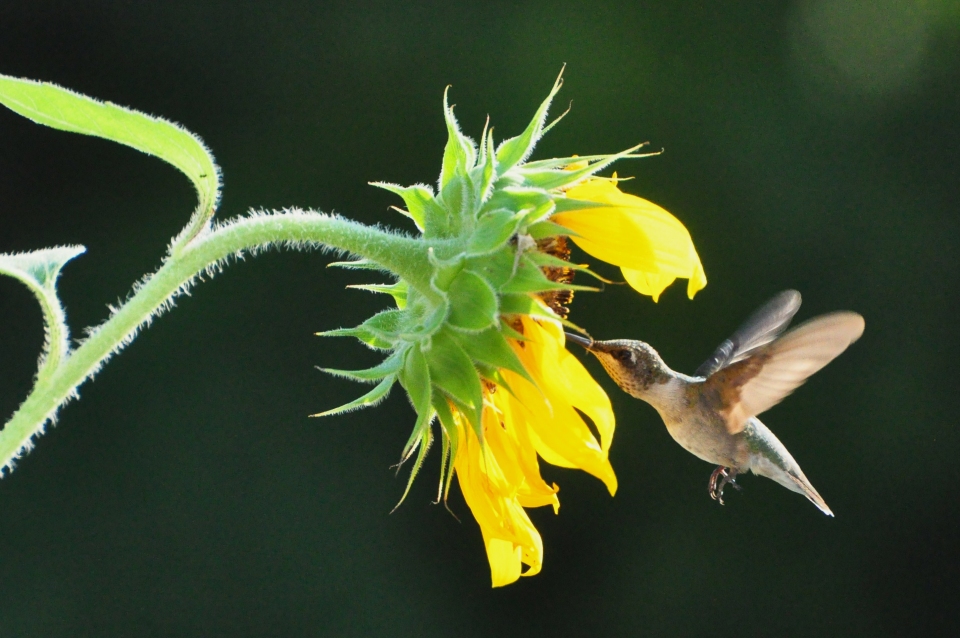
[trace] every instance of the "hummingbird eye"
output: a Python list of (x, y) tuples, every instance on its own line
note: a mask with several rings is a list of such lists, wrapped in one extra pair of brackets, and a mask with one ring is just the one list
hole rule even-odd
[(634, 354), (631, 350), (627, 349), (623, 349), (616, 352), (614, 356), (617, 360), (625, 364), (632, 365), (635, 363), (635, 358)]

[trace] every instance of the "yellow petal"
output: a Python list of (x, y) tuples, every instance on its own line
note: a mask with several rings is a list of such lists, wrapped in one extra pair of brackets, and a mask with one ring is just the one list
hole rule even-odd
[(625, 268), (621, 268), (624, 277), (628, 284), (640, 293), (651, 296), (654, 302), (658, 302), (660, 295), (676, 278), (673, 274), (653, 273)]
[[(600, 437), (601, 448), (605, 453), (610, 449), (615, 429), (615, 419), (611, 403), (606, 393), (592, 377), (580, 361), (564, 348), (560, 346), (558, 354), (560, 374), (556, 378), (561, 382), (573, 406), (588, 416), (592, 421)], [(559, 326), (552, 325), (550, 329), (555, 329), (562, 344), (565, 340)]]
[[(530, 437), (539, 453), (547, 462), (565, 467), (579, 468), (601, 479), (612, 495), (617, 489), (616, 476), (608, 460), (607, 451), (613, 433), (614, 421), (612, 408), (604, 392), (581, 366), (574, 365), (572, 356), (559, 346), (563, 343), (563, 332), (547, 323), (543, 325), (528, 317), (522, 317), (523, 335), (528, 339), (522, 344), (514, 344), (515, 350), (536, 383), (536, 388), (524, 379), (508, 371), (503, 371), (504, 377), (514, 390), (513, 409), (523, 414), (529, 427)], [(592, 419), (604, 440), (604, 445), (598, 442), (575, 408), (580, 409)]]
[(656, 300), (664, 289), (678, 277), (689, 278), (687, 296), (691, 297), (706, 285), (706, 277), (690, 236), (683, 224), (664, 209), (644, 199), (621, 192), (612, 180), (592, 179), (568, 190), (566, 195), (570, 198), (607, 204), (605, 208), (587, 209), (555, 214), (551, 220), (577, 233), (570, 238), (586, 252), (598, 258), (621, 267), (627, 282), (641, 293), (651, 295)]
[(521, 559), (522, 551), (520, 547), (511, 542), (498, 538), (490, 538), (485, 542), (488, 559), (490, 565), (492, 582), (493, 587), (499, 587), (515, 582), (521, 576)]
[(687, 292), (689, 299), (693, 299), (696, 293), (707, 285), (707, 280), (702, 265), (697, 258), (697, 266), (688, 281)]
[[(493, 586), (502, 586), (515, 581), (519, 576), (537, 574), (541, 569), (543, 554), (542, 540), (516, 496), (523, 483), (515, 484), (509, 480), (518, 478), (516, 468), (509, 467), (510, 458), (498, 459), (497, 455), (509, 447), (501, 438), (493, 445), (487, 439), (481, 444), (473, 430), (460, 415), (455, 414), (461, 442), (454, 465), (460, 487), (469, 508), (480, 526), (488, 556)], [(486, 426), (492, 426), (490, 430), (485, 430), (485, 439), (495, 438), (502, 425), (488, 416), (484, 420)], [(521, 571), (524, 564), (528, 566), (526, 572)], [(487, 408), (484, 415), (493, 410)]]
[(566, 350), (563, 330), (558, 324), (550, 322), (538, 322), (529, 318), (523, 318), (524, 331), (540, 348), (535, 350), (540, 359), (540, 372), (549, 377), (545, 382), (554, 388), (554, 393), (566, 398), (571, 405), (587, 415), (593, 422), (600, 436), (600, 445), (602, 450), (607, 451), (611, 447), (615, 424), (615, 419), (610, 400), (606, 393), (592, 377), (580, 361)]
[(500, 427), (485, 426), (486, 441), (492, 448), (501, 450), (498, 455), (502, 467), (510, 463), (516, 470), (513, 475), (515, 488), (514, 492), (519, 503), (524, 507), (552, 506), (555, 512), (559, 510), (558, 488), (547, 484), (541, 477), (536, 449), (530, 438), (529, 429), (522, 415), (517, 415), (506, 391), (497, 391), (492, 395), (490, 413), (498, 415)]
[(570, 237), (577, 245), (590, 255), (609, 263), (647, 270), (656, 268), (656, 253), (644, 228), (635, 217), (626, 210), (612, 207), (603, 209), (586, 209), (555, 214), (549, 220), (577, 233)]
[(558, 488), (547, 485), (540, 475), (539, 465), (535, 448), (529, 438), (526, 422), (516, 418), (507, 398), (508, 393), (501, 391), (493, 394), (483, 412), (484, 440), (487, 449), (493, 456), (497, 476), (500, 482), (499, 491), (504, 497), (515, 497), (523, 507), (553, 506), (555, 512), (559, 507), (559, 501), (556, 495)]

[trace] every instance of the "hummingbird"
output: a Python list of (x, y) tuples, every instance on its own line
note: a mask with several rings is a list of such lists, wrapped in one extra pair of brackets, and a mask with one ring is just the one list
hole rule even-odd
[(801, 294), (793, 289), (779, 293), (750, 316), (731, 337), (723, 342), (692, 376), (669, 369), (655, 349), (645, 342), (627, 339), (599, 341), (566, 332), (566, 337), (597, 357), (612, 379), (627, 393), (650, 404), (659, 412), (671, 437), (692, 454), (716, 466), (708, 482), (708, 494), (722, 505), (724, 488), (729, 484), (740, 490), (736, 476), (751, 470), (805, 496), (827, 516), (834, 515), (783, 444), (757, 417), (780, 402), (816, 372), (820, 370), (861, 336), (865, 326), (863, 316), (853, 312), (843, 311), (820, 315), (783, 334), (801, 304)]

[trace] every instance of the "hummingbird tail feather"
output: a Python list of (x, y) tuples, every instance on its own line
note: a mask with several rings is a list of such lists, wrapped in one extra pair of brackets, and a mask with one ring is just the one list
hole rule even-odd
[(790, 477), (795, 483), (799, 490), (796, 490), (803, 494), (827, 516), (833, 517), (834, 515), (824, 500), (808, 481), (805, 476), (798, 477), (791, 475)]

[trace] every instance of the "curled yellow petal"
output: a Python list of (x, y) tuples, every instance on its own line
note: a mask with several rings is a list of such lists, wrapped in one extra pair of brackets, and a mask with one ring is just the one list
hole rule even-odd
[(664, 209), (649, 201), (620, 191), (615, 180), (591, 179), (569, 189), (566, 194), (571, 199), (601, 203), (607, 206), (559, 213), (551, 217), (552, 221), (573, 231), (572, 240), (587, 253), (620, 267), (628, 283), (641, 293), (650, 295), (656, 301), (664, 289), (677, 278), (689, 279), (687, 291), (690, 298), (706, 285), (706, 277), (689, 233), (682, 223)]
[[(536, 388), (524, 379), (508, 371), (502, 371), (514, 394), (514, 410), (523, 414), (536, 450), (547, 462), (565, 467), (579, 468), (601, 479), (613, 495), (617, 490), (617, 480), (607, 455), (613, 434), (615, 420), (609, 398), (575, 358), (563, 348), (564, 337), (561, 328), (549, 322), (541, 323), (529, 317), (522, 317), (522, 328), (526, 341), (514, 344), (515, 351), (536, 383)], [(601, 438), (598, 442), (578, 411), (579, 409), (593, 421)]]
[(485, 545), (491, 572), (492, 587), (498, 587), (510, 584), (518, 580), (521, 574), (522, 548), (512, 542), (499, 538), (489, 538), (485, 537)]
[[(484, 411), (484, 443), (479, 442), (474, 431), (459, 414), (455, 415), (461, 440), (454, 466), (464, 498), (481, 528), (491, 570), (492, 583), (494, 587), (510, 584), (522, 576), (534, 575), (540, 571), (543, 558), (542, 540), (519, 501), (518, 493), (524, 486), (524, 474), (510, 465), (511, 458), (497, 458), (504, 452), (503, 439), (493, 442), (502, 426), (489, 405)], [(521, 570), (525, 563), (527, 571)]]
[(530, 439), (526, 424), (514, 414), (514, 408), (510, 403), (508, 392), (494, 390), (483, 412), (484, 441), (488, 452), (493, 454), (492, 462), (502, 477), (499, 488), (500, 494), (515, 497), (523, 507), (553, 506), (555, 512), (559, 507), (556, 487), (549, 485), (541, 478), (536, 450)]

